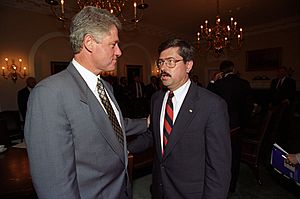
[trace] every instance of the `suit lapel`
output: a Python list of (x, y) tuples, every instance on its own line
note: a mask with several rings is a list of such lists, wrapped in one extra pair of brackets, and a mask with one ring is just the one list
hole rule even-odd
[(155, 145), (157, 153), (157, 158), (158, 156), (161, 161), (162, 157), (162, 149), (161, 144), (160, 127), (160, 118), (162, 106), (163, 100), (165, 93), (166, 92), (160, 91), (160, 93), (158, 97), (156, 98), (154, 103), (153, 104), (153, 110), (154, 110), (152, 114), (153, 120), (153, 130), (152, 132), (156, 134), (154, 135), (155, 141)]
[(192, 119), (196, 114), (199, 111), (195, 109), (195, 102), (198, 101), (196, 93), (196, 89), (194, 84), (191, 84), (191, 85), (183, 102), (179, 112), (177, 116), (167, 145), (164, 152), (164, 158), (166, 158), (186, 131), (185, 130), (189, 128), (188, 127)]
[[(93, 93), (89, 88), (84, 80), (79, 73), (72, 64), (70, 64), (67, 69), (72, 75), (77, 83), (81, 92), (81, 100), (82, 102), (87, 104), (88, 105), (92, 115), (92, 118), (94, 121), (99, 130), (99, 133), (101, 133), (107, 142), (120, 158), (125, 165), (124, 152), (124, 148), (123, 150), (115, 135), (109, 119), (106, 113)], [(111, 99), (114, 100), (114, 98), (110, 95)], [(113, 102), (117, 104), (115, 101)], [(121, 119), (122, 121), (122, 116)]]

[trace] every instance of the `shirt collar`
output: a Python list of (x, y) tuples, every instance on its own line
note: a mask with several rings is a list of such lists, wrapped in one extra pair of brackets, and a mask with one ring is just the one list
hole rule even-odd
[[(184, 84), (174, 91), (173, 90), (174, 96), (175, 98), (180, 100), (182, 98), (184, 99), (187, 92), (189, 88), (191, 83), (190, 79), (188, 79), (187, 82), (184, 83)], [(170, 91), (168, 91), (167, 94), (168, 95)]]
[(93, 73), (81, 65), (73, 58), (72, 61), (72, 63), (77, 70), (85, 81), (90, 89), (93, 91), (97, 90), (96, 89), (97, 82), (98, 80), (98, 76)]
[(234, 74), (234, 72), (230, 72), (226, 74), (223, 76), (226, 77), (229, 75)]

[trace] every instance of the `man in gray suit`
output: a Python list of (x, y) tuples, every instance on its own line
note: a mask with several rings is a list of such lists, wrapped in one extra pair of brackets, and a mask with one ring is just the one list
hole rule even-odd
[(161, 78), (163, 85), (167, 87), (167, 91), (158, 91), (152, 96), (151, 103), (151, 114), (150, 131), (138, 137), (133, 143), (129, 145), (129, 151), (134, 152), (140, 152), (153, 144), (155, 149), (153, 165), (152, 192), (153, 199), (181, 199), (185, 198), (196, 199), (226, 199), (228, 193), (230, 178), (231, 152), (229, 128), (229, 120), (225, 101), (221, 98), (207, 90), (198, 86), (190, 80), (188, 75), (192, 68), (193, 64), (193, 47), (185, 41), (178, 39), (171, 39), (161, 44), (159, 48), (159, 57), (157, 65), (161, 73)]
[[(71, 24), (70, 33), (70, 40), (74, 53), (74, 57), (67, 69), (40, 82), (35, 88), (30, 95), (25, 128), (25, 137), (28, 148), (31, 175), (35, 189), (39, 198), (46, 199), (76, 199), (80, 198), (89, 199), (125, 199), (131, 197), (129, 179), (127, 171), (127, 152), (125, 132), (131, 134), (145, 131), (147, 127), (146, 120), (129, 120), (123, 119), (121, 112), (108, 84), (101, 79), (99, 73), (114, 70), (118, 58), (121, 54), (119, 45), (118, 31), (121, 27), (119, 20), (107, 11), (93, 7), (85, 7), (76, 15)], [(101, 90), (108, 101), (102, 101)]]

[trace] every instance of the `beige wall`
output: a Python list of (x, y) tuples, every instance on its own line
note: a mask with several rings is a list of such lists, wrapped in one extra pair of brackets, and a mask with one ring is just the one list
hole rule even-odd
[[(0, 25), (1, 29), (0, 46), (0, 63), (2, 67), (5, 63), (4, 58), (17, 59), (21, 56), (25, 65), (28, 65), (29, 75), (34, 76), (40, 80), (50, 75), (50, 61), (71, 61), (72, 55), (67, 34), (63, 32), (61, 24), (49, 13), (49, 15), (43, 15), (15, 9), (12, 16), (11, 9), (3, 6), (0, 9)], [(299, 21), (295, 27), (286, 27), (283, 29), (269, 28), (266, 32), (254, 30), (245, 34), (245, 44), (240, 52), (228, 54), (224, 57), (218, 59), (200, 55), (196, 60), (194, 66), (193, 73), (198, 74), (201, 80), (205, 85), (208, 81), (208, 71), (217, 68), (222, 59), (228, 58), (234, 61), (239, 71), (243, 77), (251, 81), (253, 77), (259, 74), (264, 74), (271, 78), (275, 75), (274, 71), (263, 71), (249, 72), (245, 70), (245, 51), (250, 50), (280, 46), (283, 47), (282, 64), (288, 67), (292, 67), (295, 71), (294, 79), (299, 79), (300, 75), (300, 65), (298, 55), (300, 51), (299, 46)], [(167, 34), (148, 29), (141, 31), (125, 31), (120, 34), (120, 44), (123, 54), (119, 60), (116, 73), (119, 76), (126, 76), (126, 65), (143, 65), (143, 80), (145, 83), (149, 82), (149, 77), (156, 74), (155, 61), (157, 58), (157, 47), (162, 40), (166, 39)], [(24, 79), (20, 79), (15, 83), (0, 77), (0, 110), (16, 110), (17, 106), (16, 99), (17, 91), (25, 85)]]

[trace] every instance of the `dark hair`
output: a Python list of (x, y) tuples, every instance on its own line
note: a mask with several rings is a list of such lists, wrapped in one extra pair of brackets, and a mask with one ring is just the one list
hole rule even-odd
[(224, 73), (225, 74), (230, 73), (228, 72), (233, 72), (234, 67), (234, 63), (233, 62), (228, 60), (225, 60), (221, 62), (220, 67), (220, 71)]
[(179, 47), (178, 54), (182, 57), (184, 62), (193, 60), (194, 56), (194, 47), (186, 41), (182, 40), (178, 38), (174, 38), (165, 41), (160, 44), (158, 48), (158, 54), (159, 54), (163, 51), (169, 48), (178, 47)]

